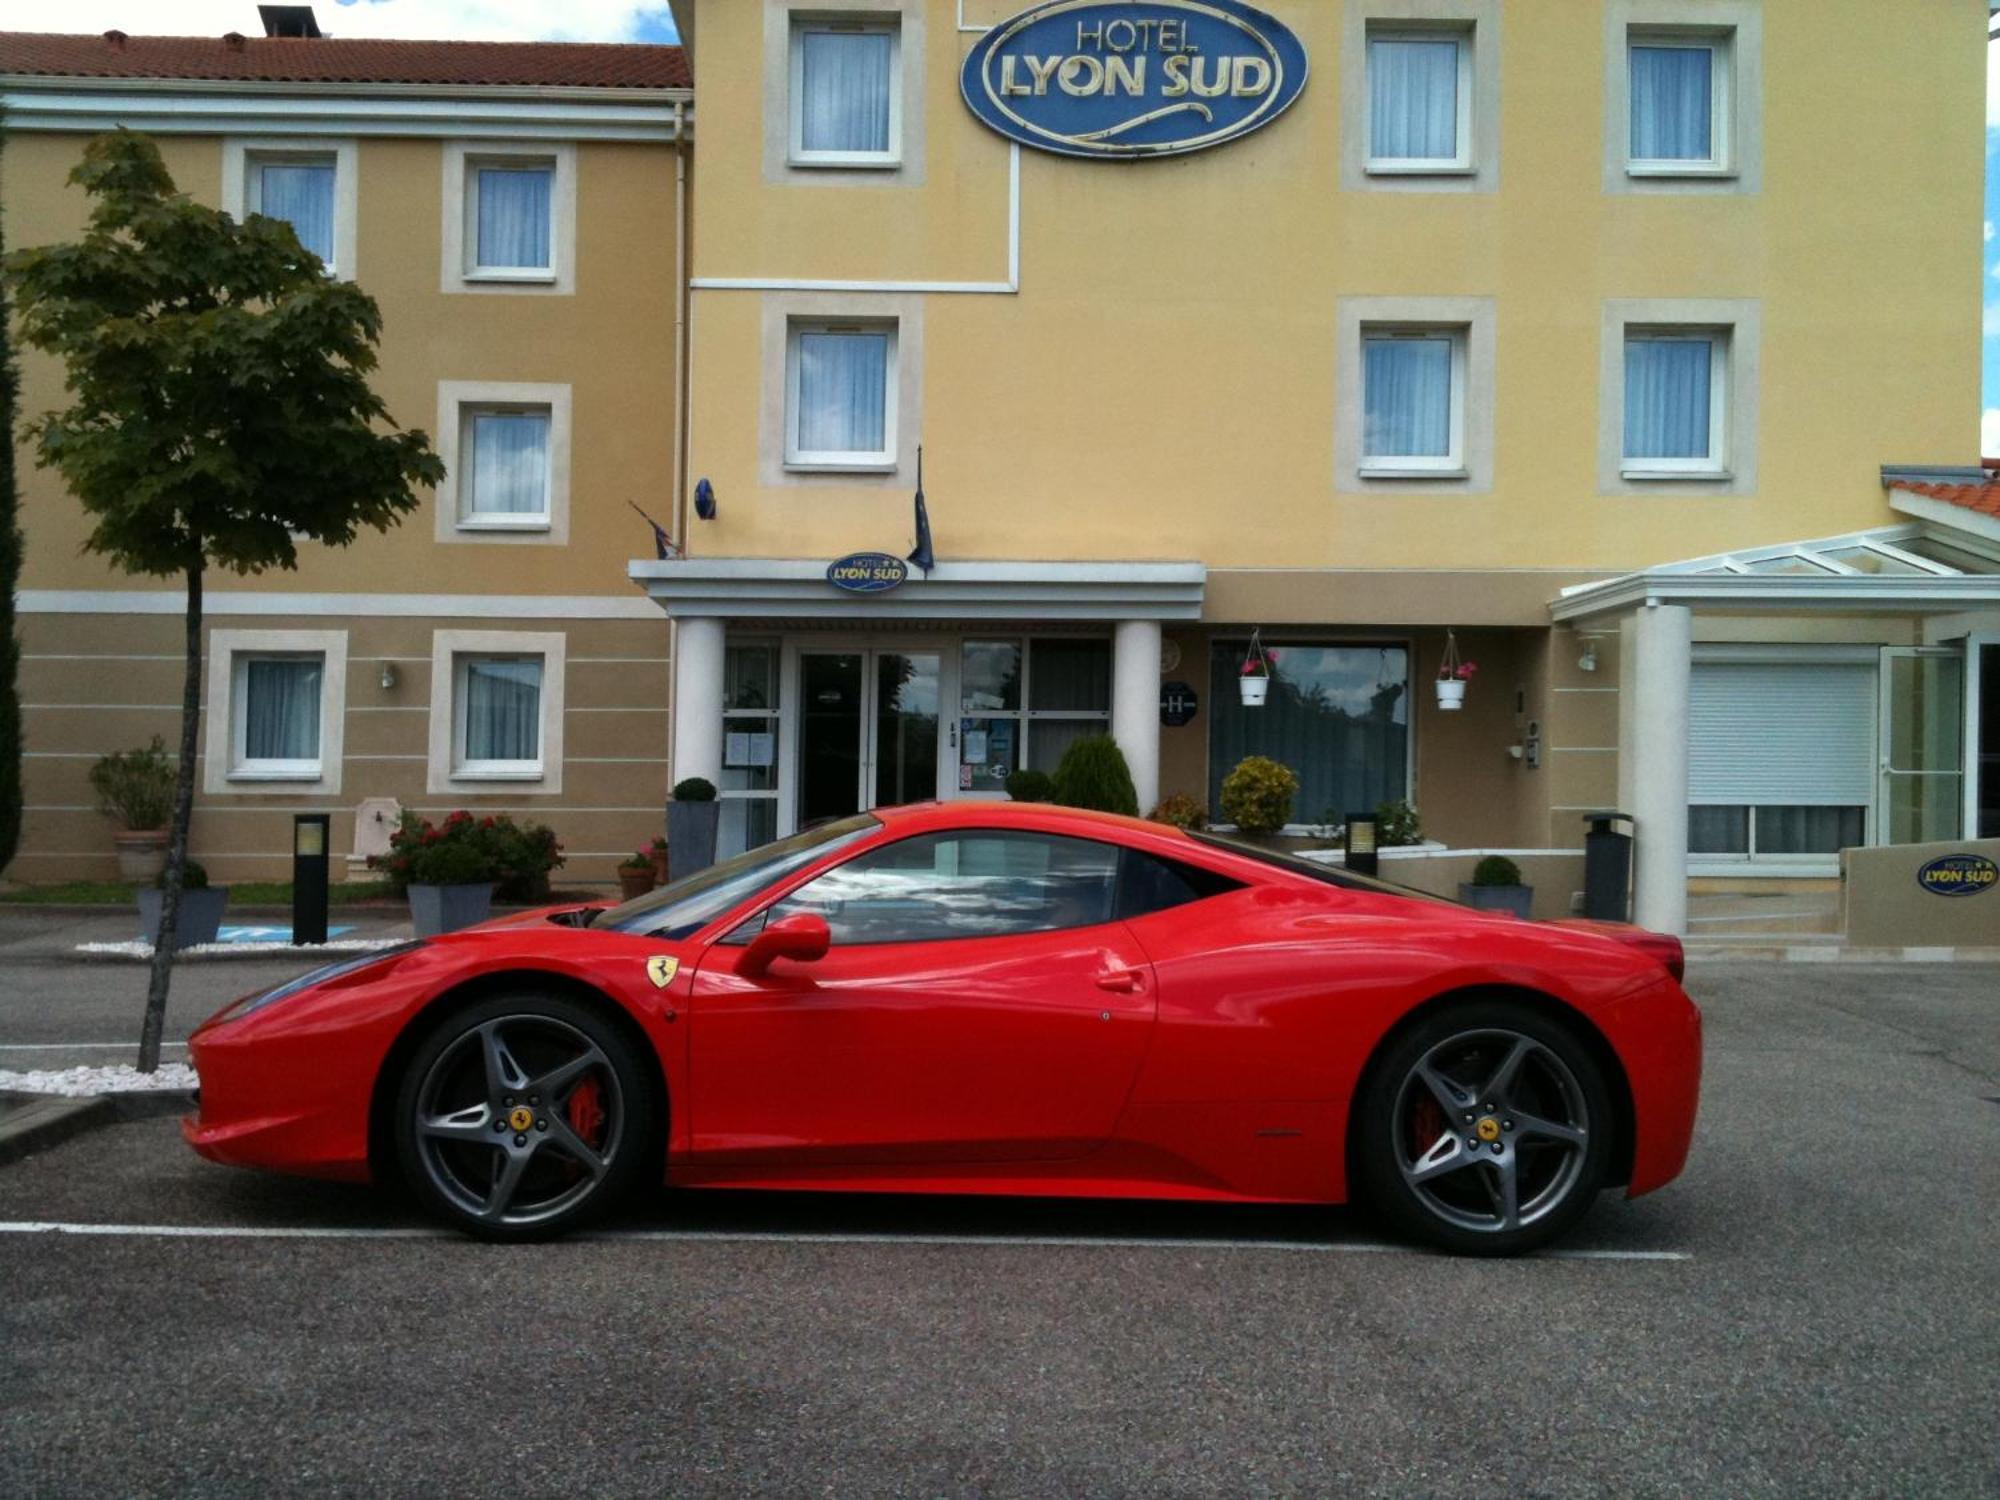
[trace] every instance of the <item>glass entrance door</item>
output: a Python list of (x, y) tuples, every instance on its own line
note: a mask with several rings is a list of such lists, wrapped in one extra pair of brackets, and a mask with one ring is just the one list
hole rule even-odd
[(800, 708), (796, 826), (800, 828), (872, 808), (934, 799), (940, 787), (940, 718), (942, 655), (937, 651), (872, 650), (800, 652)]
[(1964, 659), (1957, 650), (1933, 648), (1887, 648), (1882, 652), (1880, 796), (1877, 824), (1881, 843), (1898, 844), (1955, 839), (1961, 834), (1963, 789)]

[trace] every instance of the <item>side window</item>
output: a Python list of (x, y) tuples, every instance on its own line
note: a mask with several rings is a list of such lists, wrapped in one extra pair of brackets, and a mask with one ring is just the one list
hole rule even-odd
[(997, 936), (1091, 926), (1112, 921), (1120, 850), (1094, 841), (1022, 832), (970, 830), (921, 836), (873, 850), (813, 880), (770, 909), (770, 919), (810, 912), (827, 921), (835, 946), (900, 943)]
[(1116, 908), (1118, 918), (1128, 920), (1184, 905), (1241, 888), (1241, 881), (1189, 864), (1127, 848), (1121, 861)]

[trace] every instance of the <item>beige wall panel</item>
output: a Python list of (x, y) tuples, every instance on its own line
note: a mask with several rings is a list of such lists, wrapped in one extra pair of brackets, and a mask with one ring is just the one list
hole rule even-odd
[(356, 758), (384, 755), (412, 755), (421, 760), (428, 752), (429, 709), (381, 711), (359, 711), (350, 703), (345, 722), (345, 752), (351, 770)]
[(30, 710), (24, 714), (24, 736), (29, 757), (40, 758), (56, 754), (96, 757), (110, 752), (144, 746), (155, 734), (163, 737), (170, 752), (177, 748), (180, 722), (179, 708), (135, 709), (115, 706), (101, 708), (53, 707)]
[(1211, 569), (1204, 596), (1204, 617), (1219, 621), (1311, 624), (1334, 618), (1362, 625), (1431, 625), (1443, 619), (1458, 624), (1547, 627), (1549, 602), (1565, 587), (1600, 575), (1576, 573), (1475, 571), (1444, 573), (1415, 569), (1362, 573), (1339, 570), (1265, 569)]
[(1694, 619), (1694, 639), (1698, 642), (1710, 642), (1914, 645), (1922, 643), (1922, 625), (1918, 620), (1876, 615), (1839, 616), (1835, 615), (1807, 616), (1764, 615), (1721, 616), (1698, 613)]
[[(17, 617), (17, 631), (23, 655), (56, 659), (105, 656), (128, 660), (150, 672), (163, 662), (177, 665), (184, 661), (185, 632), (179, 616), (21, 613)], [(123, 587), (121, 580), (106, 578), (104, 587)]]
[(2000, 947), (2000, 888), (1988, 887), (1975, 894), (1950, 896), (1933, 893), (1917, 884), (1916, 871), (1938, 856), (1961, 853), (1985, 856), (1988, 861), (2000, 860), (2000, 839), (1986, 839), (1844, 850), (1842, 904), (1844, 927), (1849, 942), (1859, 946), (1950, 945)]
[(19, 675), (19, 690), (22, 703), (31, 713), (38, 705), (72, 703), (145, 705), (171, 708), (177, 715), (182, 696), (184, 667), (181, 657), (156, 660), (107, 659), (71, 654), (59, 658), (39, 657), (22, 659)]
[(664, 778), (668, 753), (666, 716), (663, 711), (619, 712), (573, 711), (568, 714), (565, 733), (565, 753), (573, 765), (580, 759), (611, 757), (644, 760), (652, 765)]

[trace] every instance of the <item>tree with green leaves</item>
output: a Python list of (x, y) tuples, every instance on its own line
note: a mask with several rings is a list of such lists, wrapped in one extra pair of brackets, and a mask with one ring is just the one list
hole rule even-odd
[(242, 222), (180, 194), (150, 139), (121, 130), (92, 139), (69, 180), (93, 199), (86, 233), (74, 242), (16, 252), (4, 262), (26, 344), (64, 362), (69, 406), (31, 419), (22, 429), (41, 466), (56, 470), (93, 520), (86, 546), (129, 573), (179, 579), (186, 589), (184, 688), (176, 786), (159, 935), (155, 943), (139, 1056), (141, 1071), (156, 1069), (187, 850), (197, 745), (204, 583), (212, 569), (244, 574), (296, 566), (299, 540), (344, 547), (365, 527), (386, 531), (420, 503), (413, 487), (440, 483), (443, 469), (422, 431), (398, 431), (367, 381), (377, 362), (381, 315), (373, 299), (352, 283), (331, 279), (286, 222), (254, 215)]

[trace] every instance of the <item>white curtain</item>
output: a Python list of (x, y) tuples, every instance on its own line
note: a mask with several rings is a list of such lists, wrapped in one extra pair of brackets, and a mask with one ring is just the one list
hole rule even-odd
[(244, 760), (249, 761), (310, 761), (319, 758), (322, 663), (318, 659), (290, 658), (252, 658), (244, 662)]
[(1630, 49), (1631, 157), (1636, 160), (1712, 160), (1712, 125), (1713, 52), (1708, 47), (1634, 46)]
[(802, 33), (801, 145), (806, 151), (883, 152), (890, 150), (889, 123), (891, 36), (882, 32), (845, 32), (809, 30)]
[(885, 447), (886, 392), (889, 339), (885, 334), (805, 332), (799, 338), (797, 448), (803, 452), (881, 453)]
[(544, 412), (477, 413), (472, 420), (472, 513), (498, 515), (544, 515), (547, 511), (549, 417)]
[(540, 699), (542, 668), (541, 662), (500, 659), (474, 659), (466, 663), (464, 760), (473, 761), (531, 762), (540, 758)]
[(1459, 42), (1452, 40), (1379, 39), (1369, 42), (1370, 156), (1379, 159), (1450, 160), (1457, 158)]
[(1450, 453), (1452, 346), (1449, 338), (1372, 338), (1365, 341), (1364, 398), (1364, 455), (1371, 457), (1447, 457)]
[(259, 212), (265, 216), (290, 222), (301, 244), (325, 262), (332, 262), (334, 250), (333, 228), (335, 172), (333, 165), (313, 163), (266, 163), (258, 169)]
[(550, 208), (552, 172), (549, 168), (482, 168), (478, 170), (477, 263), (482, 267), (547, 269), (550, 265)]
[(1695, 459), (1710, 457), (1711, 374), (1713, 351), (1712, 340), (1628, 338), (1625, 348), (1625, 425), (1624, 450), (1626, 457)]

